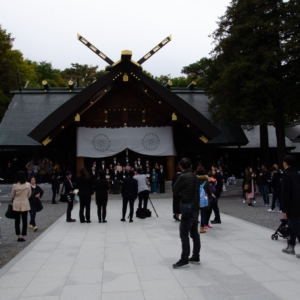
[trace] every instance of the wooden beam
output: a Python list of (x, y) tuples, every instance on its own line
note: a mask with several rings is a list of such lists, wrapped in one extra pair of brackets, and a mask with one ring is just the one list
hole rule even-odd
[(167, 156), (167, 178), (168, 180), (172, 180), (173, 176), (175, 172), (175, 167), (174, 156)]
[(76, 172), (78, 177), (80, 174), (80, 170), (83, 166), (84, 168), (84, 157), (76, 157)]

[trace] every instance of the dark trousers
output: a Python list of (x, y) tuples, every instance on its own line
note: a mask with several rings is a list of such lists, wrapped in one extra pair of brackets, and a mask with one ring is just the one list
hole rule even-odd
[(193, 240), (193, 257), (195, 258), (199, 258), (200, 254), (200, 250), (201, 246), (200, 241), (200, 236), (198, 230), (198, 223), (199, 211), (193, 211), (193, 217), (189, 219), (181, 219), (180, 226), (179, 231), (180, 229), (180, 236), (182, 245), (182, 249), (181, 260), (186, 263), (187, 263), (190, 255), (190, 246), (189, 235)]
[(201, 216), (201, 220), (200, 225), (202, 227), (204, 227), (206, 219), (206, 211), (205, 210), (201, 210), (201, 214), (200, 212)]
[(58, 193), (58, 191), (56, 190), (52, 190), (53, 195), (52, 196), (52, 203), (55, 203), (56, 201), (56, 196)]
[(290, 233), (290, 237), (288, 242), (289, 244), (294, 246), (296, 242), (296, 237), (298, 240), (300, 244), (300, 217), (289, 217), (288, 222), (289, 220)]
[[(139, 201), (139, 205), (138, 207), (141, 214), (141, 216), (146, 216), (147, 206), (148, 201), (149, 197), (149, 191), (147, 190), (145, 190), (143, 191), (139, 193), (138, 192)], [(142, 201), (143, 203), (143, 210), (142, 207)]]
[(130, 220), (132, 220), (134, 212), (134, 203), (135, 199), (123, 199), (123, 219), (125, 219), (127, 208), (128, 203), (129, 201), (130, 211)]
[(160, 186), (160, 193), (165, 193), (165, 181), (161, 181), (159, 182)]
[(49, 173), (46, 173), (45, 176), (45, 183), (49, 183), (49, 177), (50, 179)]
[(107, 200), (102, 200), (100, 204), (99, 206), (98, 204), (98, 211), (97, 209), (98, 216), (98, 220), (101, 221), (101, 210), (102, 212), (102, 220), (105, 221), (106, 219), (106, 212)]
[(44, 178), (44, 174), (39, 174), (39, 182), (40, 184), (43, 183)]
[(212, 203), (210, 203), (209, 211), (208, 209), (206, 212), (205, 225), (208, 225), (209, 224), (210, 216), (211, 218), (212, 208)]
[[(91, 196), (89, 195), (80, 195), (80, 203), (79, 216), (80, 222), (84, 222), (86, 219), (86, 221), (90, 221), (90, 214)], [(85, 210), (85, 216), (84, 213), (84, 208)]]
[(71, 219), (71, 212), (73, 209), (73, 198), (71, 195), (71, 201), (68, 202), (67, 212), (66, 215), (66, 219), (69, 220)]
[(36, 225), (35, 219), (36, 215), (36, 212), (34, 212), (30, 211), (30, 220), (29, 224), (33, 226), (34, 228)]
[(213, 220), (220, 221), (220, 214), (218, 204), (218, 199), (220, 198), (214, 198), (212, 204), (212, 210), (213, 210), (215, 215), (215, 219)]
[(27, 211), (23, 212), (17, 212), (15, 211), (16, 218), (15, 219), (15, 227), (16, 235), (20, 235), (20, 220), (22, 217), (22, 234), (23, 236), (27, 235), (27, 217), (28, 213)]
[(264, 204), (269, 204), (269, 185), (261, 185), (261, 191), (263, 196)]
[(116, 179), (114, 179), (113, 184), (113, 194), (118, 194), (118, 180)]
[(273, 189), (273, 196), (271, 209), (273, 210), (275, 209), (276, 201), (277, 200), (279, 200), (278, 193), (279, 195), (279, 190), (277, 189)]

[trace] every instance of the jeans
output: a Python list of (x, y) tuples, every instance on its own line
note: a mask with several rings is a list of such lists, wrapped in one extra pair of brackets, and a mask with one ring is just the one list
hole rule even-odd
[(204, 227), (206, 219), (206, 211), (205, 210), (201, 210), (201, 222), (200, 226), (203, 227)]
[(36, 212), (34, 212), (30, 211), (30, 219), (31, 217), (29, 224), (33, 226), (34, 227), (36, 227), (35, 216), (36, 218)]
[(275, 203), (279, 202), (279, 196), (278, 198), (279, 190), (280, 189), (273, 189), (273, 196), (271, 209), (274, 210), (275, 208)]
[(44, 174), (39, 174), (39, 183), (42, 184), (43, 182)]
[(300, 217), (289, 217), (288, 222), (289, 220), (290, 234), (290, 238), (288, 242), (291, 245), (295, 246), (296, 242), (296, 237), (298, 240), (300, 244)]
[(200, 236), (198, 230), (198, 223), (199, 211), (193, 211), (193, 217), (189, 219), (181, 219), (180, 226), (179, 228), (181, 241), (182, 245), (182, 249), (181, 260), (185, 263), (187, 263), (190, 255), (190, 246), (189, 235), (193, 240), (193, 257), (197, 259), (200, 255), (200, 247), (201, 249)]
[(15, 227), (16, 235), (20, 235), (20, 220), (22, 217), (22, 234), (23, 236), (27, 235), (27, 218), (28, 212), (26, 211), (24, 212), (15, 212), (16, 217), (15, 220)]
[(263, 196), (264, 204), (269, 204), (269, 185), (261, 185), (261, 191)]
[(211, 216), (212, 210), (212, 202), (210, 202), (210, 205), (209, 210), (206, 211), (205, 225), (209, 225), (209, 221)]

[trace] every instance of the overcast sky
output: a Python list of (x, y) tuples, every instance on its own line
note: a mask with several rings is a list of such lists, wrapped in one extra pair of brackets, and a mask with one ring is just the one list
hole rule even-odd
[(37, 61), (48, 60), (56, 68), (63, 69), (76, 62), (81, 64), (98, 65), (101, 70), (108, 64), (77, 40), (77, 33), (79, 33), (115, 62), (119, 60), (122, 50), (131, 50), (133, 54), (132, 59), (137, 61), (169, 35), (172, 34), (172, 41), (143, 64), (144, 69), (156, 76), (169, 74), (173, 77), (181, 76), (181, 68), (195, 62), (203, 57), (208, 57), (212, 47), (212, 38), (207, 37), (217, 28), (217, 19), (225, 13), (229, 0), (212, 0), (208, 1), (198, 0), (154, 0), (150, 1), (134, 0), (121, 1), (117, 0), (104, 1), (94, 0), (53, 0), (49, 1), (33, 0), (12, 0), (8, 1), (0, 0), (0, 25), (15, 37), (14, 49), (18, 49), (23, 53), (25, 58)]

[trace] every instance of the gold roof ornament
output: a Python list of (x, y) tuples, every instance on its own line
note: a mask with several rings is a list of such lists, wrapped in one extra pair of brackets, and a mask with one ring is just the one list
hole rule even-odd
[(205, 143), (209, 142), (208, 141), (208, 139), (206, 137), (202, 135), (202, 136), (198, 138)]
[(75, 122), (80, 122), (80, 116), (77, 112), (77, 115), (75, 117)]
[(177, 121), (177, 117), (175, 113), (173, 113), (172, 116), (172, 121)]
[(51, 142), (52, 140), (51, 141), (50, 137), (48, 137), (41, 143), (45, 146)]

